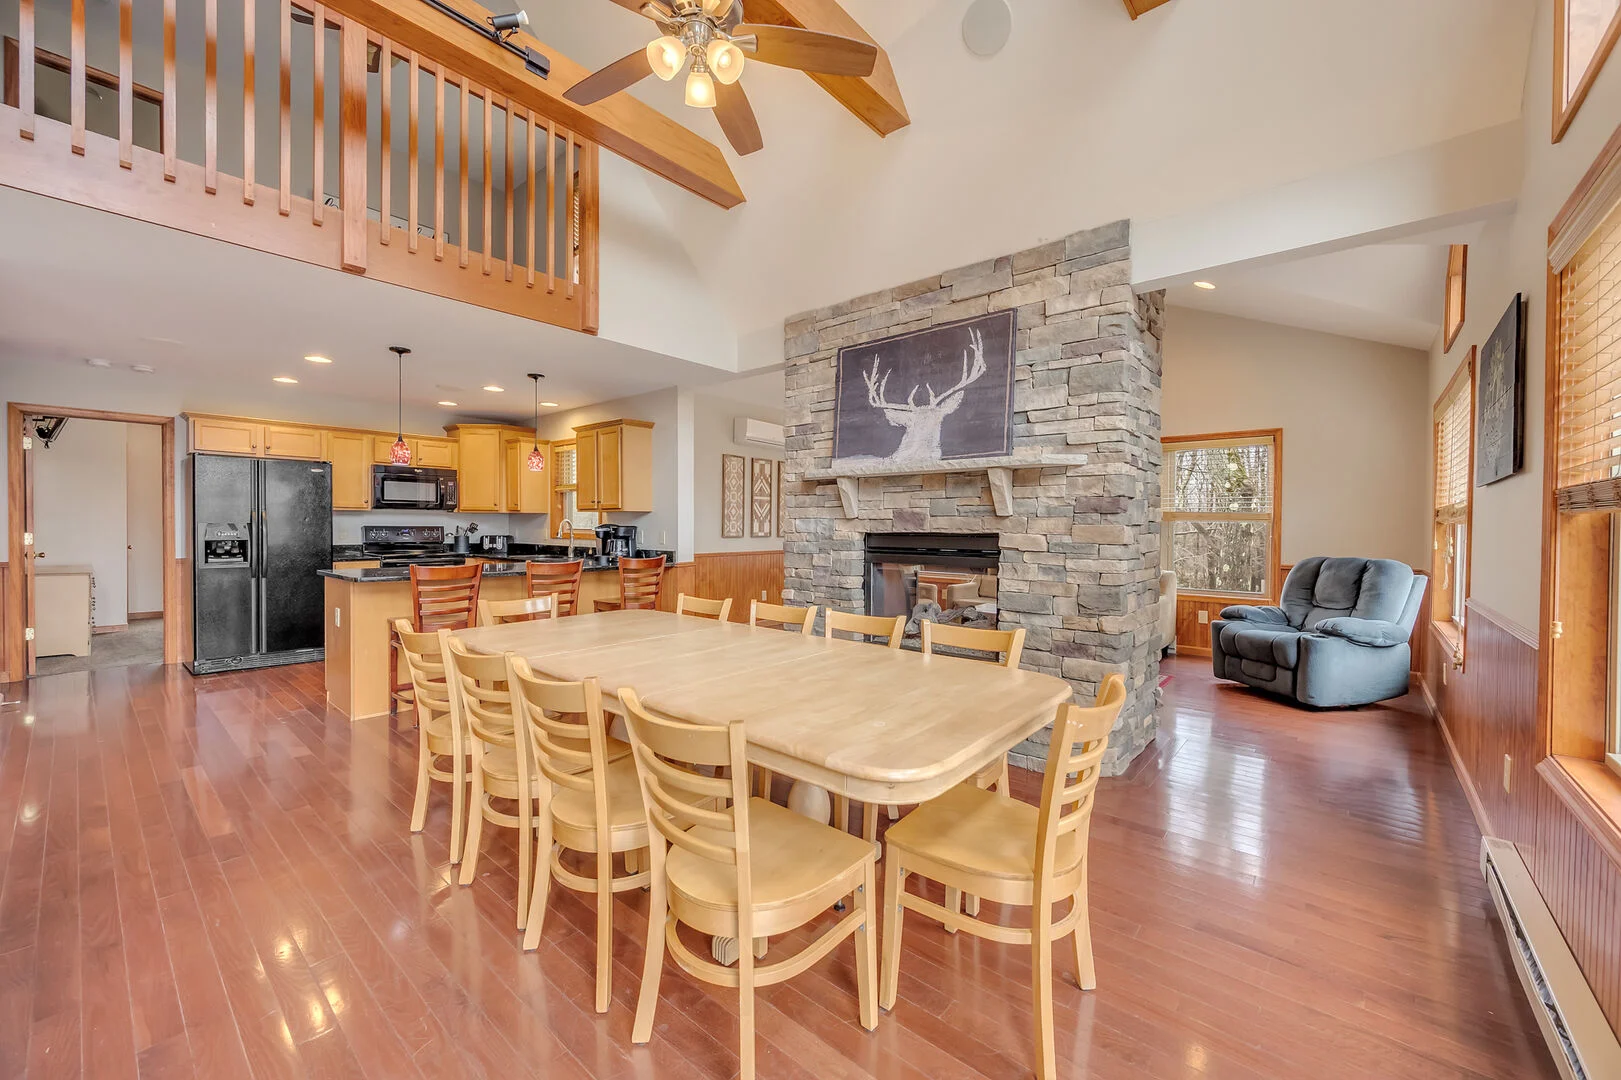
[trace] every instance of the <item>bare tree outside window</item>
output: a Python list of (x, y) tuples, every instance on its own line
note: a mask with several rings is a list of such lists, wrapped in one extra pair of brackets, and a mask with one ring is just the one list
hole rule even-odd
[(1270, 596), (1272, 589), (1273, 535), (1275, 528), (1276, 440), (1271, 434), (1246, 438), (1210, 438), (1192, 442), (1165, 440), (1165, 506), (1166, 564), (1178, 574), (1178, 590), (1241, 596)]

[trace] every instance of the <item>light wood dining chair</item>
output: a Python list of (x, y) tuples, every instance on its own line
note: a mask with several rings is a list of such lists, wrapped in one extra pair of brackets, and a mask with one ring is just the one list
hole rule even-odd
[[(594, 894), (596, 902), (596, 1012), (606, 1012), (610, 1003), (612, 970), (612, 915), (614, 894), (647, 886), (651, 877), (639, 860), (628, 857), (648, 848), (648, 825), (634, 762), (624, 754), (610, 761), (610, 744), (599, 685), (594, 678), (574, 684), (538, 679), (525, 659), (507, 654), (512, 713), (522, 719), (541, 778), (537, 854), (523, 949), (530, 952), (538, 947), (552, 881), (574, 890)], [(593, 857), (594, 872), (587, 877), (564, 866), (563, 851), (581, 852)], [(626, 854), (626, 875), (614, 876), (614, 854)]]
[(550, 594), (557, 596), (557, 605), (554, 617), (572, 616), (576, 613), (578, 596), (584, 565), (583, 559), (565, 562), (527, 562), (525, 572), (528, 597), (535, 597)]
[(728, 621), (733, 601), (730, 597), (720, 600), (713, 600), (680, 593), (677, 598), (676, 613), (710, 618), (722, 622)]
[(393, 628), (408, 670), (417, 718), (419, 759), (415, 794), (410, 829), (415, 834), (425, 828), (431, 786), (435, 781), (450, 784), (452, 807), (449, 846), (451, 864), (460, 862), (465, 831), (466, 802), (469, 774), (469, 740), (452, 713), (449, 684), (446, 680), (442, 633), (414, 633), (407, 619), (395, 619)]
[(543, 594), (537, 596), (508, 600), (493, 600), (481, 599), (478, 604), (479, 614), (479, 625), (483, 627), (496, 626), (511, 623), (543, 620), (553, 618), (557, 604), (554, 594)]
[[(457, 630), (473, 627), (482, 578), (483, 563), (471, 563), (461, 566), (435, 567), (412, 565), (408, 568), (412, 597), (411, 630), (420, 633), (434, 633), (441, 629)], [(410, 682), (399, 678), (398, 638), (391, 633), (390, 654), (391, 699), (390, 712), (394, 712), (398, 704), (411, 702)]]
[(812, 633), (818, 609), (814, 604), (804, 608), (773, 604), (751, 599), (750, 605), (749, 626), (757, 626), (763, 624), (779, 625), (783, 629), (796, 630), (808, 636)]
[[(633, 689), (620, 691), (650, 827), (652, 888), (644, 969), (631, 1041), (644, 1044), (651, 1038), (666, 948), (681, 969), (703, 982), (739, 989), (740, 1075), (745, 1080), (755, 1076), (755, 991), (804, 972), (854, 935), (860, 1024), (869, 1031), (877, 1025), (875, 853), (871, 844), (763, 800), (749, 798), (743, 725), (709, 726), (660, 719), (644, 711)], [(845, 916), (794, 955), (763, 965), (749, 943), (793, 931), (850, 897), (854, 900)], [(737, 967), (723, 966), (693, 952), (679, 936), (681, 924), (702, 934), (735, 938), (740, 944)], [(729, 770), (725, 777), (708, 775), (699, 768)]]
[[(514, 726), (506, 656), (472, 654), (459, 640), (445, 635), (446, 666), (451, 678), (451, 706), (470, 738), (471, 750), (469, 822), (459, 881), (464, 886), (472, 884), (476, 876), (485, 822), (516, 831), (519, 860), (516, 928), (527, 928), (536, 828), (535, 802), (541, 791), (540, 777), (533, 764), (527, 738), (519, 739)], [(491, 799), (511, 800), (517, 803), (515, 814), (497, 809)]]
[[(1078, 986), (1084, 991), (1096, 988), (1087, 896), (1089, 827), (1103, 753), (1126, 696), (1124, 680), (1116, 673), (1105, 678), (1092, 708), (1061, 704), (1055, 718), (1040, 805), (1035, 806), (965, 784), (922, 806), (891, 827), (886, 834), (886, 876), (882, 1005), (891, 1010), (896, 1004), (905, 910), (912, 910), (953, 928), (1001, 943), (1029, 946), (1032, 950), (1033, 1009), (1036, 1044), (1036, 1074), (1040, 1080), (1057, 1080), (1054, 1038), (1052, 950), (1055, 942), (1073, 933)], [(988, 923), (904, 890), (907, 879), (914, 874), (1003, 904), (1032, 908), (1029, 928)], [(1053, 906), (1067, 899), (1072, 903), (1064, 916), (1054, 918)]]
[(619, 562), (620, 576), (620, 597), (616, 600), (599, 600), (595, 602), (595, 611), (620, 610), (647, 610), (656, 609), (668, 557), (662, 555), (651, 558), (621, 558)]
[[(841, 634), (856, 634), (861, 640), (880, 638), (884, 647), (898, 650), (901, 646), (907, 621), (905, 615), (897, 615), (892, 618), (848, 613), (828, 608), (824, 616), (824, 636), (831, 639)], [(868, 803), (862, 807), (862, 834), (868, 841), (877, 841), (877, 805)], [(833, 799), (835, 826), (847, 829), (851, 804), (847, 796), (835, 795)], [(899, 807), (890, 804), (886, 809), (891, 821), (899, 819)]]

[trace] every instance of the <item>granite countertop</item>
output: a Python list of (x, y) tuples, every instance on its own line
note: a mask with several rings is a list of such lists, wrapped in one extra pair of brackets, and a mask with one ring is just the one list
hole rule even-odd
[[(355, 583), (380, 583), (409, 581), (409, 566), (384, 568), (324, 569), (317, 572), (322, 576)], [(488, 561), (484, 563), (484, 577), (518, 576), (525, 573), (526, 560), (519, 559), (505, 562)], [(583, 559), (583, 573), (612, 573), (618, 570), (617, 559), (599, 560), (594, 556), (581, 552), (575, 557)], [(567, 561), (563, 554), (538, 558), (533, 561)], [(665, 552), (650, 552), (643, 550), (642, 555), (670, 555)]]

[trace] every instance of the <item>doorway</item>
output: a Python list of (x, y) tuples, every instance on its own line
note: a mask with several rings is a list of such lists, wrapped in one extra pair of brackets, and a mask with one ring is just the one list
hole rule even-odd
[(179, 562), (175, 552), (175, 420), (168, 417), (8, 402), (8, 565), (3, 584), (3, 680), (146, 663), (174, 663), (182, 659), (186, 617)]

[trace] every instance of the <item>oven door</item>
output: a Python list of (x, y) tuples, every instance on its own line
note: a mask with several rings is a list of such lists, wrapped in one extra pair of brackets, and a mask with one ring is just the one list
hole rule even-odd
[(449, 470), (414, 468), (408, 466), (381, 465), (373, 467), (373, 509), (452, 510), (456, 509), (455, 494), (455, 473)]

